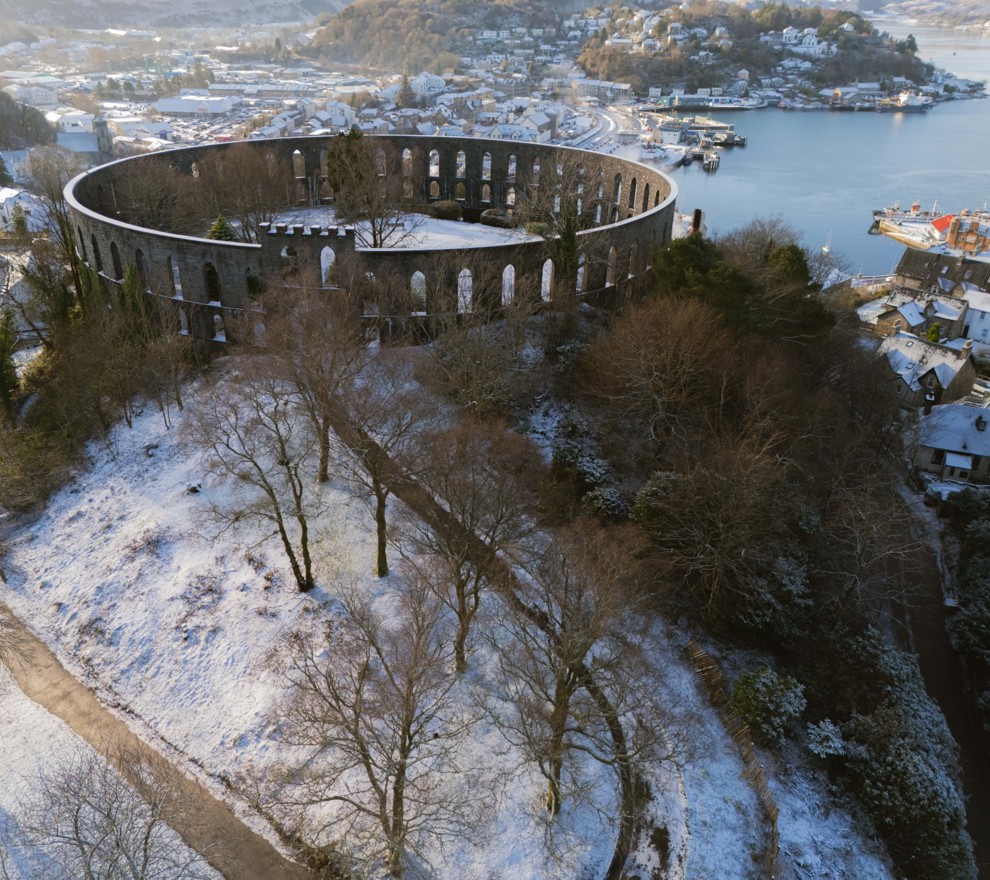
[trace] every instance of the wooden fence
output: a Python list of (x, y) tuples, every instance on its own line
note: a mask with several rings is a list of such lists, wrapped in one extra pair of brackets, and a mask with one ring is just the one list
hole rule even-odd
[(721, 672), (715, 660), (695, 642), (691, 640), (685, 649), (690, 660), (702, 682), (709, 700), (719, 713), (726, 728), (738, 746), (745, 768), (743, 776), (752, 788), (762, 809), (769, 831), (769, 843), (763, 858), (763, 876), (769, 880), (773, 880), (779, 849), (778, 815), (779, 811), (775, 800), (769, 789), (764, 771), (752, 742), (752, 737), (749, 727), (734, 709), (728, 695)]

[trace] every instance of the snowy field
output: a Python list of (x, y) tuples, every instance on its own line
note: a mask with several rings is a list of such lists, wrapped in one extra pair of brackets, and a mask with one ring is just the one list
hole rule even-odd
[[(133, 712), (142, 735), (174, 756), (169, 746), (206, 771), (217, 794), (231, 798), (223, 783), (268, 785), (295, 752), (273, 737), (272, 710), (285, 695), (286, 683), (272, 663), (290, 633), (321, 631), (342, 594), (356, 591), (381, 604), (404, 586), (401, 573), (382, 580), (374, 578), (374, 520), (365, 504), (331, 481), (324, 490), (328, 513), (317, 523), (317, 588), (307, 595), (298, 593), (276, 542), (242, 525), (223, 533), (207, 512), (213, 503), (231, 509), (243, 502), (245, 489), (210, 477), (203, 454), (179, 442), (185, 414), (178, 414), (170, 431), (151, 404), (135, 418), (132, 430), (120, 425), (91, 450), (91, 465), (53, 499), (39, 518), (19, 524), (8, 537), (4, 599), (59, 656), (65, 665), (104, 698)], [(738, 754), (680, 652), (685, 639), (658, 625), (648, 649), (662, 675), (656, 686), (678, 735), (689, 744), (678, 765), (668, 762), (649, 770), (652, 815), (667, 830), (669, 857), (661, 878), (731, 880), (751, 877), (765, 831)], [(469, 770), (461, 781), (482, 805), (476, 834), (426, 850), (438, 880), (569, 880), (600, 875), (614, 847), (615, 796), (609, 771), (589, 767), (589, 783), (602, 809), (579, 803), (567, 806), (551, 835), (538, 815), (546, 784), (522, 762), (491, 723), (478, 722), (460, 757)], [(844, 811), (827, 805), (823, 784), (810, 770), (791, 772), (772, 764), (767, 769), (780, 806), (781, 856), (779, 877), (885, 880), (891, 875)], [(10, 690), (0, 698), (3, 740), (0, 791), (16, 792), (37, 762), (58, 751), (59, 723)], [(641, 844), (641, 874), (658, 865), (656, 852)], [(11, 809), (6, 795), (0, 795), (0, 810)]]

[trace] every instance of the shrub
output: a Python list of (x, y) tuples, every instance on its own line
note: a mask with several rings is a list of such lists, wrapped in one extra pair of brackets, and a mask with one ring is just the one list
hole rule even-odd
[(443, 200), (431, 204), (431, 212), (435, 219), (456, 221), (462, 219), (463, 211), (460, 203), (452, 200)]
[(757, 670), (742, 674), (733, 691), (732, 700), (734, 708), (747, 723), (756, 739), (771, 747), (780, 747), (786, 734), (792, 730), (806, 707), (803, 686), (791, 676), (780, 676), (771, 668), (764, 666)]

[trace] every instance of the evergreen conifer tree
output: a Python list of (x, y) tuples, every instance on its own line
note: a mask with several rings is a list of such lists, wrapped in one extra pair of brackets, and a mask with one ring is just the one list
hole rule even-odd
[(11, 230), (13, 238), (17, 241), (23, 243), (27, 242), (30, 237), (30, 232), (27, 225), (26, 217), (20, 205), (15, 205), (12, 213)]
[(13, 179), (7, 167), (2, 155), (0, 155), (0, 186), (13, 186)]
[(228, 220), (221, 213), (213, 222), (206, 237), (213, 240), (228, 241), (238, 241), (239, 239), (235, 230)]
[(408, 108), (413, 107), (416, 103), (417, 97), (410, 84), (408, 76), (404, 75), (401, 82), (401, 86), (396, 101), (397, 106), (401, 108)]
[(13, 401), (18, 389), (19, 382), (13, 358), (17, 337), (17, 330), (12, 311), (7, 307), (0, 315), (0, 415), (10, 415), (13, 408)]

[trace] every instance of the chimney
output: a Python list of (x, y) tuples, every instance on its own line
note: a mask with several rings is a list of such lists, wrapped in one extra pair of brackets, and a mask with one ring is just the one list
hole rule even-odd
[(889, 330), (887, 334), (890, 338), (896, 335), (903, 329), (903, 323), (900, 318), (899, 318), (894, 321)]
[(960, 357), (964, 359), (968, 358), (972, 353), (973, 343), (973, 339), (967, 339), (960, 351)]
[(923, 405), (923, 414), (928, 415), (932, 412), (932, 408), (935, 401), (934, 394), (928, 391), (925, 395)]
[(693, 210), (691, 229), (692, 234), (701, 232), (702, 224), (702, 210), (698, 208)]

